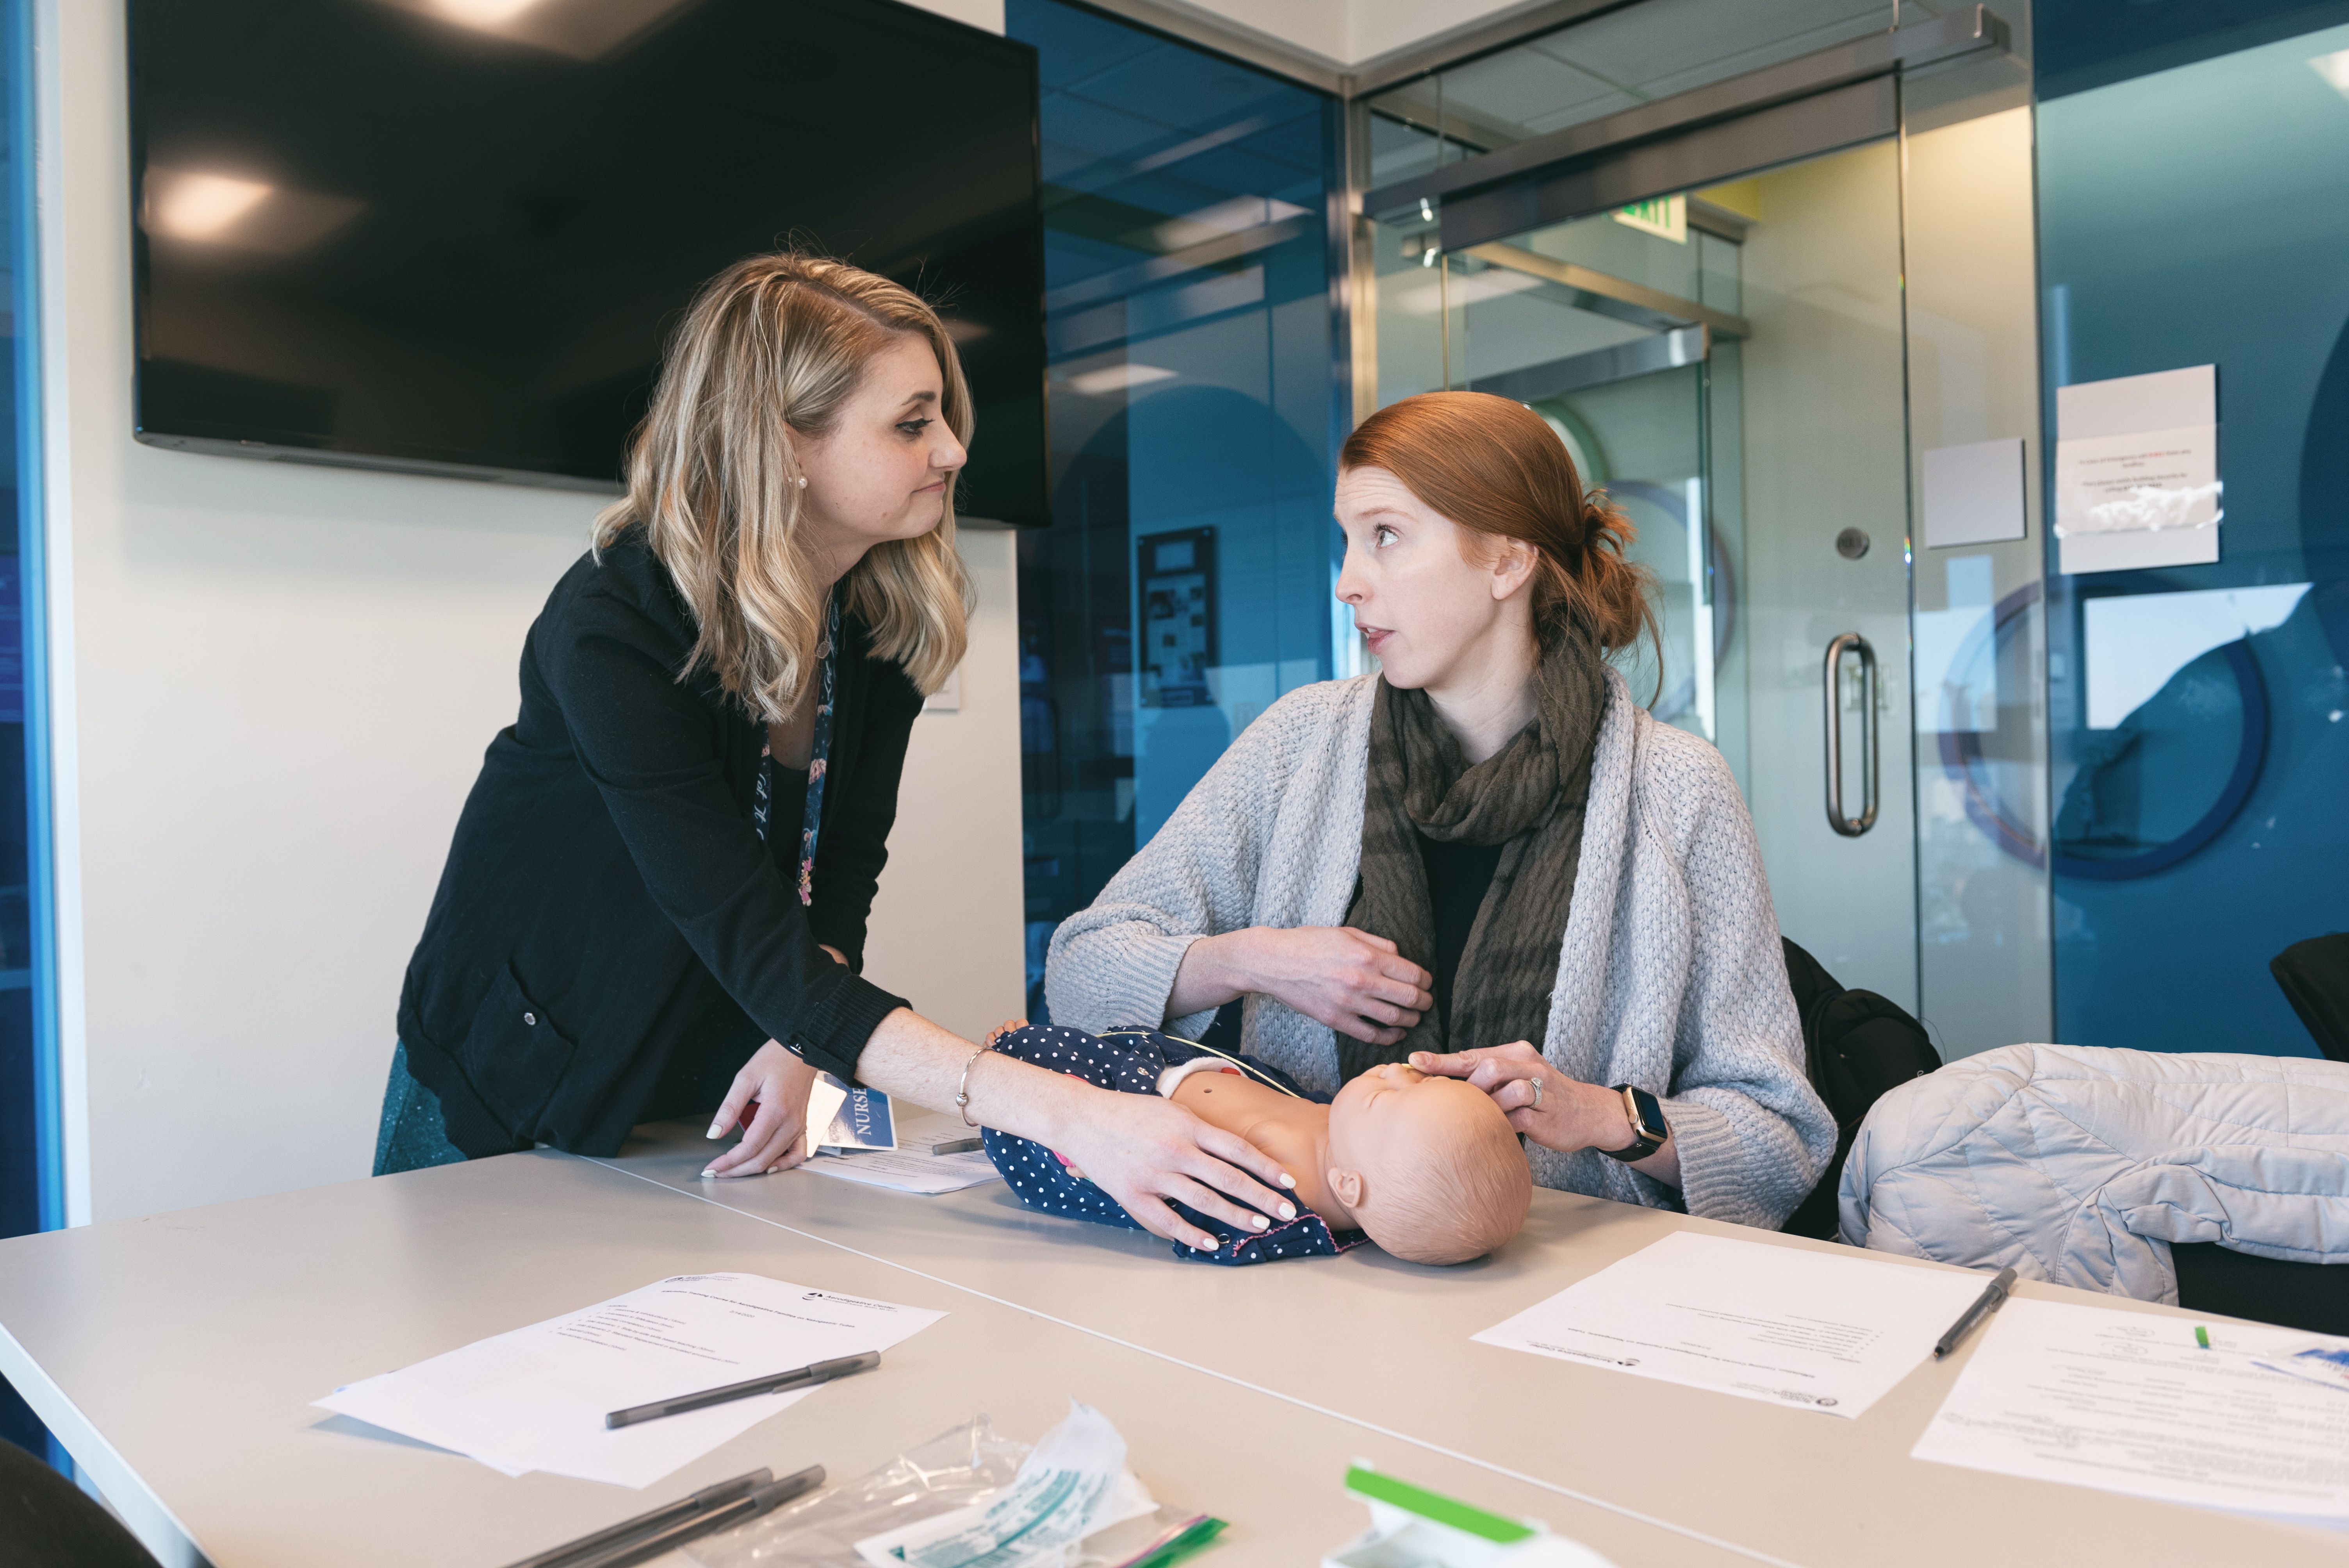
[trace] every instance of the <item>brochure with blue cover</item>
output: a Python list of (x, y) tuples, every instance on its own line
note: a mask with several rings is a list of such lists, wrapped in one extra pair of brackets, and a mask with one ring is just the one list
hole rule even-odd
[(808, 1122), (811, 1142), (817, 1148), (853, 1150), (891, 1150), (897, 1148), (895, 1119), (889, 1097), (880, 1091), (862, 1087), (852, 1088), (830, 1073), (822, 1075), (810, 1095)]

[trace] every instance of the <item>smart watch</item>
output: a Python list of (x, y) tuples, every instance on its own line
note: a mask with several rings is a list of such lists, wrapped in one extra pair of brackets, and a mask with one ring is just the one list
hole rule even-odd
[(1622, 1096), (1625, 1112), (1635, 1134), (1633, 1142), (1620, 1149), (1599, 1150), (1609, 1157), (1624, 1162), (1635, 1162), (1655, 1152), (1669, 1138), (1670, 1132), (1657, 1099), (1648, 1091), (1630, 1085), (1618, 1085), (1613, 1091)]

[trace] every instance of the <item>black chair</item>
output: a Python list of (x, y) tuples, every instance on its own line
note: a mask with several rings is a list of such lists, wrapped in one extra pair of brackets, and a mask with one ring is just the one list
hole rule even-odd
[[(2214, 1243), (2183, 1243), (2171, 1246), (2182, 1307), (2339, 1336), (2349, 1336), (2349, 1266), (2273, 1260), (2231, 1251)], [(2349, 934), (2335, 934), (2297, 942), (2271, 961), (2270, 971), (2325, 1057), (2349, 1062)]]
[(1810, 1080), (1837, 1119), (1838, 1134), (1835, 1155), (1817, 1183), (1781, 1229), (1785, 1233), (1822, 1239), (1834, 1239), (1837, 1230), (1840, 1173), (1861, 1122), (1879, 1097), (1893, 1087), (1938, 1069), (1942, 1064), (1921, 1024), (1895, 1003), (1874, 992), (1844, 988), (1806, 949), (1782, 938), (1789, 981), (1802, 1024)]
[(0, 1440), (0, 1561), (14, 1568), (159, 1568), (155, 1560), (111, 1514), (50, 1466), (12, 1442)]
[(2349, 933), (2310, 938), (2291, 945), (2271, 961), (2269, 968), (2292, 1007), (2326, 1058), (2349, 1062)]

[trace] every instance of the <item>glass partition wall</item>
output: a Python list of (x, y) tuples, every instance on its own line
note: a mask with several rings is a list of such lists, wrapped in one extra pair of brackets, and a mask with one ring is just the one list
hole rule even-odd
[(1088, 904), (1247, 723), (1286, 690), (1333, 676), (1351, 645), (1333, 636), (1335, 549), (1329, 501), (1350, 374), (1331, 292), (1330, 198), (1339, 188), (1340, 111), (1335, 98), (1127, 23), (1055, 0), (1009, 0), (1007, 32), (1039, 48), (1047, 271), (1051, 525), (1020, 537), (1019, 606), (1030, 1012), (1041, 1020), (1044, 950), (1057, 922)]
[[(1344, 258), (1327, 249), (1317, 214), (1336, 184), (1331, 100), (1055, 0), (1012, 0), (1013, 30), (1044, 48), (1054, 253), (1056, 524), (1024, 547), (1031, 940), (1091, 897), (1245, 722), (1282, 689), (1363, 666), (1344, 614), (1330, 614), (1330, 456), (1347, 418), (1414, 392), (1470, 387), (1525, 401), (1631, 518), (1658, 589), (1662, 645), (1623, 661), (1639, 700), (1722, 749), (1751, 807), (1784, 930), (1840, 977), (1916, 1008), (1947, 1057), (2035, 1038), (2174, 1049), (2311, 1050), (2265, 965), (2288, 943), (2346, 925), (2337, 776), (2349, 709), (2341, 515), (2340, 201), (2329, 200), (2349, 119), (2349, 32), (2307, 29), (2291, 0), (2124, 16), (2089, 0), (2041, 0), (2006, 18), (1945, 0), (1644, 0), (1386, 86), (1347, 106), (1359, 215)], [(2072, 561), (2047, 510), (2067, 395), (2121, 377), (2209, 366), (2224, 502), (2213, 552), (2144, 563)]]
[[(2081, 1044), (2313, 1055), (2317, 1045), (2268, 969), (2288, 946), (2349, 928), (2349, 26), (2302, 30), (2323, 14), (2279, 4), (2178, 9), (2161, 37), (2104, 7), (2050, 4), (2036, 112), (2051, 442), (2122, 432), (2064, 428), (2068, 410), (2087, 410), (2121, 378), (2184, 370), (2202, 377), (2201, 424), (2214, 422), (2220, 514), (2207, 528), (2053, 539), (2048, 645), (2053, 740), (2055, 999), (2060, 1037)], [(2062, 494), (2065, 452), (2056, 445), (2051, 480)]]
[[(1442, 387), (1496, 392), (1531, 406), (1640, 530), (1634, 554), (1656, 578), (1662, 647), (1619, 660), (1639, 701), (1722, 749), (1751, 807), (1783, 929), (1847, 985), (1878, 991), (1921, 1013), (1946, 1056), (2050, 1037), (2044, 718), (2036, 507), (2013, 461), (2013, 537), (1925, 524), (1923, 469), (1941, 449), (2030, 439), (2037, 427), (2029, 127), (2012, 67), (1889, 77), (1880, 124), (1868, 135), (1822, 138), (1811, 157), (1784, 150), (1720, 181), (1606, 207), (1541, 192), (1557, 219), (1492, 237), (1492, 222), (1461, 222), (1446, 247), (1445, 176), (1478, 201), (1475, 160), (1537, 141), (1571, 171), (1605, 154), (1610, 126), (1637, 140), (1682, 94), (1888, 31), (1892, 8), (1858, 3), (1764, 9), (1703, 0), (1651, 0), (1372, 96), (1359, 106), (1373, 189), (1357, 237), (1367, 256), (1377, 404)], [(1904, 25), (1952, 19), (1961, 7), (1902, 5)]]

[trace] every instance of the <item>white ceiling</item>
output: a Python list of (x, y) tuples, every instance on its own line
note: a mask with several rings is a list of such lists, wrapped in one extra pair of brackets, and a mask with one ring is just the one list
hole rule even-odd
[(1533, 9), (1544, 0), (1164, 0), (1172, 9), (1194, 12), (1310, 54), (1338, 70), (1351, 70), (1378, 58), (1512, 12)]

